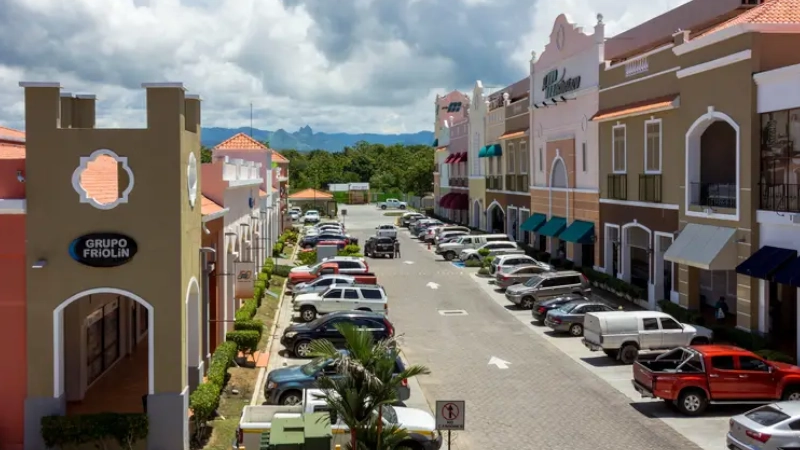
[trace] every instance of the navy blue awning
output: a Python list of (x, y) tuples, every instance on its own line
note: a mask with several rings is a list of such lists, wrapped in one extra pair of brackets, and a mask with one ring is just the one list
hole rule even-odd
[(797, 251), (793, 250), (769, 246), (764, 246), (751, 255), (751, 256), (736, 267), (736, 272), (745, 275), (756, 278), (768, 280), (783, 266), (790, 261), (797, 257)]
[(782, 267), (781, 269), (774, 274), (772, 281), (783, 284), (789, 285), (800, 288), (800, 258), (796, 258)]

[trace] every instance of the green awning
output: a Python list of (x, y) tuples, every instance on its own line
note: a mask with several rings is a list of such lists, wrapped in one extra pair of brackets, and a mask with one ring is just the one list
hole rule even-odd
[(539, 213), (535, 213), (527, 219), (523, 223), (520, 228), (523, 231), (534, 232), (540, 227), (548, 220), (545, 214)]
[(502, 148), (500, 144), (494, 144), (487, 146), (487, 155), (485, 156), (495, 157), (502, 156)]
[(488, 146), (484, 146), (479, 150), (478, 155), (479, 158), (486, 157), (487, 157)]
[(578, 220), (574, 221), (560, 234), (559, 239), (569, 242), (580, 244), (591, 244), (594, 233), (594, 223)]
[(552, 237), (558, 237), (561, 232), (566, 228), (566, 219), (559, 217), (554, 216), (539, 229), (538, 233), (545, 236)]
[(438, 147), (438, 139), (434, 139), (433, 144), (432, 142), (432, 147)]

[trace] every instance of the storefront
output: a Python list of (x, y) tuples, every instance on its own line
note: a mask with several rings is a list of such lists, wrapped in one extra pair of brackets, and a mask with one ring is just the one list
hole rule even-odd
[(470, 220), (469, 215), (469, 184), (468, 180), (469, 152), (469, 142), (470, 122), (468, 117), (465, 117), (460, 120), (456, 121), (450, 125), (450, 135), (449, 152), (453, 155), (448, 162), (450, 169), (449, 185), (452, 194), (463, 200), (459, 200), (457, 207), (451, 207), (449, 219), (460, 224), (468, 225)]
[(486, 194), (486, 200), (488, 204), (486, 215), (487, 231), (491, 233), (501, 233), (507, 235), (516, 241), (523, 242), (524, 237), (521, 228), (522, 224), (530, 217), (530, 211), (528, 207), (529, 196), (524, 194), (516, 194), (501, 192), (488, 191)]
[(485, 147), (487, 101), (481, 81), (477, 81), (473, 89), (473, 93), (469, 116), (469, 148), (467, 165), (468, 169), (469, 205), (469, 223), (472, 228), (486, 229), (485, 210), (485, 196), (486, 190), (485, 167), (483, 159), (478, 156)]
[(598, 110), (598, 61), (603, 59), (604, 26), (600, 19), (591, 35), (584, 34), (579, 27), (567, 21), (563, 14), (556, 18), (550, 40), (539, 58), (532, 54), (530, 83), (531, 105), (530, 133), (532, 140), (529, 154), (530, 204), (531, 218), (523, 228), (532, 235), (529, 239), (537, 250), (549, 252), (554, 257), (566, 258), (581, 266), (595, 267), (599, 258), (599, 250), (595, 244), (599, 227), (597, 126), (589, 120)]

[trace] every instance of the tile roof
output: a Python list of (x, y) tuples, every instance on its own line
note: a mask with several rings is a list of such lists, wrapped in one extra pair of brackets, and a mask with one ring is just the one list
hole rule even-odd
[(316, 190), (317, 189), (308, 188), (290, 195), (289, 194), (289, 199), (332, 199), (333, 195), (327, 192)]
[(228, 150), (269, 150), (265, 145), (244, 133), (238, 133), (217, 145), (213, 149)]
[(642, 114), (664, 108), (669, 108), (675, 106), (679, 96), (676, 94), (665, 96), (642, 101), (624, 105), (599, 111), (592, 117), (591, 121), (599, 121), (635, 115)]
[(25, 145), (19, 145), (8, 143), (4, 143), (0, 142), (0, 159), (24, 159), (26, 155), (26, 149)]
[(261, 189), (259, 189), (259, 197), (267, 197), (268, 195), (269, 194), (265, 191)]
[(102, 155), (87, 164), (87, 168), (81, 173), (80, 180), (80, 185), (85, 191), (88, 197), (92, 198), (100, 204), (107, 204), (116, 201), (119, 197), (119, 190), (118, 163), (112, 156)]
[(800, 24), (800, 0), (765, 0), (762, 4), (751, 9), (729, 20), (707, 30), (697, 37), (705, 36), (724, 29), (743, 24)]
[(216, 213), (223, 210), (224, 208), (212, 200), (205, 196), (201, 194), (201, 211), (202, 215), (208, 215)]
[(3, 140), (4, 137), (6, 137), (18, 140), (24, 140), (26, 136), (24, 131), (17, 130), (5, 127), (0, 126), (0, 140)]
[(275, 150), (272, 150), (272, 161), (274, 162), (283, 163), (287, 163), (290, 161), (289, 160)]
[(509, 132), (504, 134), (498, 138), (499, 140), (512, 139), (516, 138), (523, 137), (526, 135), (527, 129), (525, 130)]

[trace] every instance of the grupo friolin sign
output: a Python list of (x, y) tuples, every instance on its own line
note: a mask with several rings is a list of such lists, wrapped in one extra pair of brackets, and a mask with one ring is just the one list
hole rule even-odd
[(81, 236), (71, 242), (69, 249), (70, 256), (76, 261), (82, 264), (92, 267), (116, 267), (127, 263), (134, 257), (138, 250), (137, 244), (131, 237), (118, 233), (93, 233)]

